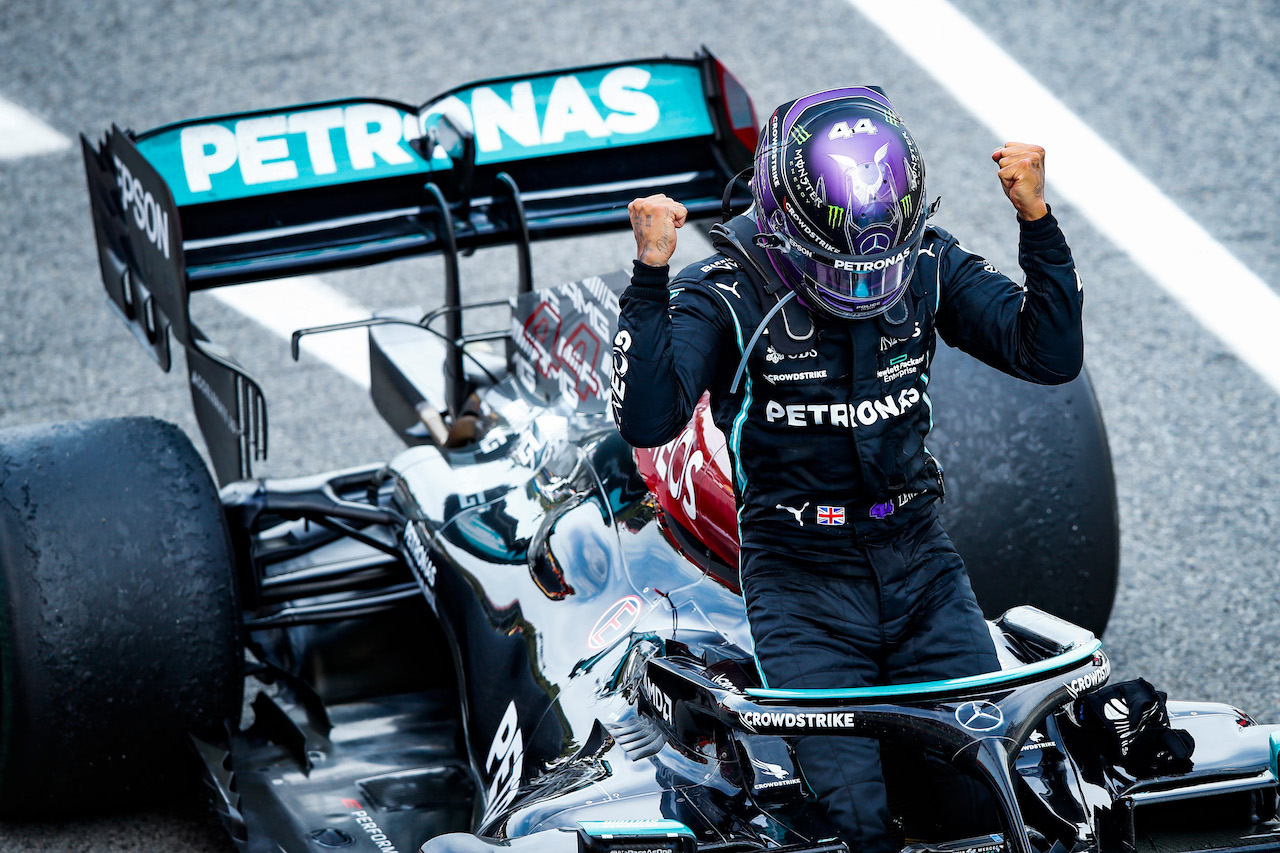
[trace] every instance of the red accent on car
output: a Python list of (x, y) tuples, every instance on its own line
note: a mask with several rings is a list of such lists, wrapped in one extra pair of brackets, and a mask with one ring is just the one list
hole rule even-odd
[[(692, 533), (718, 557), (730, 566), (737, 567), (738, 555), (737, 507), (731, 480), (731, 467), (724, 434), (714, 425), (709, 408), (709, 395), (703, 394), (690, 421), (676, 439), (661, 447), (636, 450), (636, 458), (639, 472), (669, 518)], [(667, 532), (673, 543), (680, 549), (679, 542)]]
[(745, 88), (738, 80), (718, 59), (713, 59), (717, 77), (718, 87), (722, 96), (722, 113), (734, 137), (753, 153), (757, 145), (760, 127), (753, 104)]

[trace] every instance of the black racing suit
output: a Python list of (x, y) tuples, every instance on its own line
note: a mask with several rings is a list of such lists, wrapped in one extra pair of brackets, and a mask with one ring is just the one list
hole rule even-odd
[[(726, 436), (738, 503), (743, 591), (762, 678), (772, 687), (832, 688), (931, 680), (999, 669), (994, 648), (961, 561), (936, 518), (933, 502), (943, 488), (941, 472), (923, 442), (933, 422), (927, 389), (937, 330), (946, 342), (1011, 375), (1047, 385), (1068, 382), (1082, 367), (1081, 290), (1069, 249), (1051, 213), (1036, 222), (1020, 222), (1019, 262), (1027, 278), (1021, 287), (939, 228), (927, 229), (906, 303), (908, 315), (887, 333), (884, 320), (832, 321), (801, 311), (810, 325), (797, 330), (761, 321), (785, 292), (747, 274), (748, 257), (719, 254), (683, 270), (669, 285), (667, 269), (638, 264), (623, 297), (614, 353), (613, 406), (622, 436), (635, 447), (657, 446), (673, 439), (685, 425), (704, 390), (709, 390), (714, 420)], [(805, 778), (854, 849), (877, 853), (893, 849), (877, 742), (860, 738), (808, 736), (795, 743)], [(746, 348), (759, 330), (740, 381), (733, 384)]]

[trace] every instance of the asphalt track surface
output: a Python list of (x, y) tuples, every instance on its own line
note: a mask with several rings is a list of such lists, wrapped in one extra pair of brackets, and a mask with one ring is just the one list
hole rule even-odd
[[(945, 198), (939, 222), (1006, 271), (1015, 271), (1016, 226), (987, 156), (1000, 142), (911, 60), (845, 2), (453, 3), (274, 1), (217, 4), (0, 0), (0, 93), (67, 136), (98, 134), (113, 122), (140, 130), (184, 118), (360, 95), (418, 102), (451, 86), (486, 77), (660, 54), (688, 55), (705, 43), (741, 78), (761, 112), (798, 93), (854, 82), (885, 86), (914, 132), (928, 163), (931, 194)], [(1070, 204), (1055, 205), (1085, 281), (1087, 361), (1106, 418), (1118, 481), (1123, 535), (1121, 588), (1106, 640), (1121, 677), (1142, 675), (1177, 698), (1232, 701), (1266, 722), (1280, 721), (1280, 666), (1272, 656), (1280, 631), (1277, 534), (1280, 517), (1280, 403), (1275, 392), (1126, 258), (1124, 233), (1097, 234)], [(1280, 215), (1275, 200), (1280, 182), (1280, 18), (1270, 0), (1226, 4), (1195, 2), (990, 3), (953, 0), (957, 7), (1273, 290), (1280, 286)], [(127, 414), (157, 414), (195, 433), (182, 367), (163, 376), (103, 303), (78, 145), (60, 153), (0, 162), (0, 257), (6, 308), (0, 314), (0, 426)], [(313, 358), (291, 363), (285, 344), (215, 300), (201, 298), (193, 312), (212, 338), (226, 345), (261, 381), (271, 406), (272, 459), (256, 473), (289, 476), (388, 457), (400, 448), (357, 385)], [(134, 814), (57, 823), (0, 823), (0, 851), (229, 851), (230, 844), (196, 797), (160, 807), (142, 803)], [(421, 260), (323, 278), (365, 306), (439, 303), (439, 261)], [(616, 268), (631, 255), (630, 238), (619, 235), (535, 246), (535, 269), (543, 284)], [(497, 249), (463, 262), (467, 295), (507, 294), (513, 286), (514, 255)], [(699, 237), (683, 235), (679, 259), (693, 260), (707, 248)], [(1099, 173), (1094, 192), (1109, 199), (1108, 174)], [(1054, 150), (1048, 152), (1049, 197), (1053, 203)], [(1215, 269), (1203, 269), (1204, 288), (1215, 287)]]

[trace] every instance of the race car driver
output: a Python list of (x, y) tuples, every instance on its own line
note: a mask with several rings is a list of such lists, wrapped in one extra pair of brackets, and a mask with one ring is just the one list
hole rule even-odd
[[(923, 443), (934, 419), (927, 389), (936, 335), (997, 369), (1036, 383), (1055, 384), (1072, 380), (1082, 367), (1081, 288), (1068, 246), (1044, 198), (1045, 150), (1033, 145), (1009, 142), (991, 154), (1020, 226), (1019, 259), (1026, 285), (1017, 284), (931, 223), (923, 162), (913, 137), (880, 89), (859, 87), (818, 92), (779, 106), (765, 126), (755, 157), (751, 209), (712, 230), (716, 254), (669, 279), (668, 264), (687, 213), (681, 204), (663, 194), (635, 200), (629, 207), (638, 253), (622, 305), (614, 352), (614, 412), (622, 436), (637, 448), (661, 445), (676, 437), (707, 390), (715, 421), (726, 436), (738, 503), (742, 587), (761, 677), (769, 687), (838, 688), (951, 678), (1000, 668), (961, 559), (938, 521), (935, 502), (945, 492), (942, 470)], [(877, 741), (846, 737), (805, 737), (795, 742), (801, 770), (837, 829), (856, 851), (878, 853), (894, 849)]]

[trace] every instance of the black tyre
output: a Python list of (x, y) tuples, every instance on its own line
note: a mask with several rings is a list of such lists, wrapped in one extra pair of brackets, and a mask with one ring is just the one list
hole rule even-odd
[(1101, 634), (1107, 623), (1116, 593), (1119, 564), (1119, 527), (1114, 476), (1102, 417), (1086, 373), (1064, 386), (1037, 386), (1005, 376), (948, 347), (940, 346), (929, 393), (936, 410), (936, 423), (927, 445), (944, 466), (948, 497), (941, 511), (948, 531), (966, 562), (979, 603), (990, 618), (1017, 604), (1031, 604)]
[(233, 565), (226, 524), (215, 487), (200, 456), (178, 427), (155, 419), (129, 418), (18, 428), (0, 433), (0, 815), (53, 815), (136, 802), (151, 794), (189, 752), (188, 731), (213, 734), (227, 717), (239, 714), (243, 667)]

